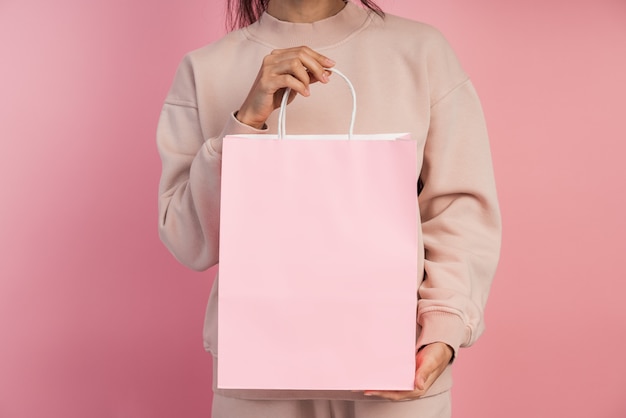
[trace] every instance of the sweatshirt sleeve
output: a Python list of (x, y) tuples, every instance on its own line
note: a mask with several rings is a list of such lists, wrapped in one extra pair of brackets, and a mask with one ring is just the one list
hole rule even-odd
[[(417, 348), (435, 342), (443, 342), (452, 347), (456, 357), (459, 347), (468, 346), (475, 342), (484, 329), (483, 312), (498, 260), (500, 248), (501, 226), (488, 137), (481, 105), (471, 82), (463, 72), (455, 70), (456, 82), (440, 92), (431, 103), (430, 125), (424, 153), (424, 162), (420, 177), (423, 187), (418, 197), (421, 217), (425, 259), (425, 276), (419, 290), (418, 323), (421, 327)], [(448, 62), (454, 62), (454, 57), (448, 57)]]
[[(188, 55), (179, 66), (172, 86), (163, 106), (157, 129), (157, 146), (162, 162), (162, 171), (159, 187), (159, 234), (162, 241), (174, 256), (184, 265), (195, 270), (202, 271), (218, 263), (219, 249), (219, 225), (221, 166), (221, 146), (223, 137), (228, 134), (256, 133), (261, 132), (239, 122), (232, 113), (223, 123), (221, 127), (202, 128), (199, 115), (200, 111), (212, 112), (212, 109), (198, 109), (193, 63)], [(206, 138), (204, 133), (209, 131), (219, 132)]]

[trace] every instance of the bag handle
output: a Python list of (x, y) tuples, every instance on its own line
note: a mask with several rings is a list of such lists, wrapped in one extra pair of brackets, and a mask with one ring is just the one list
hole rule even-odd
[[(356, 93), (354, 87), (348, 78), (340, 71), (336, 69), (328, 68), (327, 70), (335, 73), (345, 80), (350, 90), (352, 97), (352, 109), (350, 127), (349, 125), (348, 139), (351, 139), (353, 135), (356, 113)], [(278, 117), (278, 139), (283, 139), (286, 134), (286, 108), (291, 89), (287, 88), (284, 93), (282, 99)]]

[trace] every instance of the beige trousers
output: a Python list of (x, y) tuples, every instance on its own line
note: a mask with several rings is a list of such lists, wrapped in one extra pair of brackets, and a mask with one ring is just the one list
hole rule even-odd
[(371, 400), (361, 401), (323, 400), (250, 400), (214, 395), (213, 402), (212, 418), (451, 418), (451, 401), (450, 392), (446, 391), (440, 394), (413, 401), (402, 401), (398, 402)]

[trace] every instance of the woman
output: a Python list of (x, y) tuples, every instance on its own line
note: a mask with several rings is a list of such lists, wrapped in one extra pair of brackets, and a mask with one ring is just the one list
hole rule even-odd
[[(418, 144), (418, 163), (421, 167), (419, 201), (421, 224), (421, 244), (417, 330), (415, 390), (406, 392), (268, 392), (215, 390), (213, 417), (394, 417), (450, 417), (451, 362), (460, 348), (471, 345), (483, 331), (483, 310), (499, 255), (500, 221), (486, 129), (480, 105), (472, 85), (445, 39), (429, 26), (382, 13), (371, 1), (362, 0), (364, 7), (340, 0), (241, 0), (233, 11), (236, 22), (245, 27), (228, 33), (224, 38), (187, 55), (181, 64), (164, 105), (158, 129), (158, 145), (164, 166), (160, 186), (160, 234), (164, 243), (181, 263), (200, 271), (218, 263), (221, 146), (224, 135), (275, 132), (277, 108), (286, 86), (292, 89), (289, 117), (290, 134), (345, 132), (350, 99), (314, 85), (332, 83), (328, 68), (335, 66), (350, 77), (359, 95), (359, 113), (354, 131), (358, 133), (409, 132)], [(213, 286), (207, 310), (204, 333), (205, 348), (217, 358), (217, 285)]]

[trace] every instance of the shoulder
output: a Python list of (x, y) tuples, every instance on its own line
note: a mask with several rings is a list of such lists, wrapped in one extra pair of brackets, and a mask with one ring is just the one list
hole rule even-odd
[(196, 91), (199, 83), (205, 83), (209, 80), (221, 77), (222, 73), (232, 71), (233, 67), (232, 63), (236, 61), (242, 50), (241, 45), (245, 40), (245, 38), (240, 30), (231, 32), (219, 39), (194, 50), (190, 51), (184, 55), (179, 64), (168, 96), (168, 101), (196, 102)]
[(412, 64), (427, 65), (430, 71), (449, 70), (462, 72), (455, 52), (447, 39), (440, 30), (429, 24), (386, 13), (384, 19), (374, 14), (368, 31), (367, 42), (379, 50), (385, 50), (387, 54), (396, 54), (404, 57)]
[(440, 30), (429, 24), (386, 13), (384, 19), (374, 14), (365, 42), (383, 56), (389, 65), (399, 65), (412, 68), (413, 73), (427, 78), (432, 97), (441, 97), (456, 86), (465, 81), (468, 77), (450, 43)]
[(450, 48), (449, 43), (443, 34), (435, 27), (426, 23), (391, 14), (385, 14), (384, 19), (376, 15), (372, 15), (372, 22), (370, 26), (370, 30), (380, 36), (387, 37), (403, 43), (401, 44), (419, 45), (433, 49)]
[(225, 60), (231, 55), (237, 52), (242, 43), (246, 41), (243, 30), (237, 30), (228, 33), (219, 39), (187, 53), (183, 59), (182, 65), (199, 66), (218, 63)]

